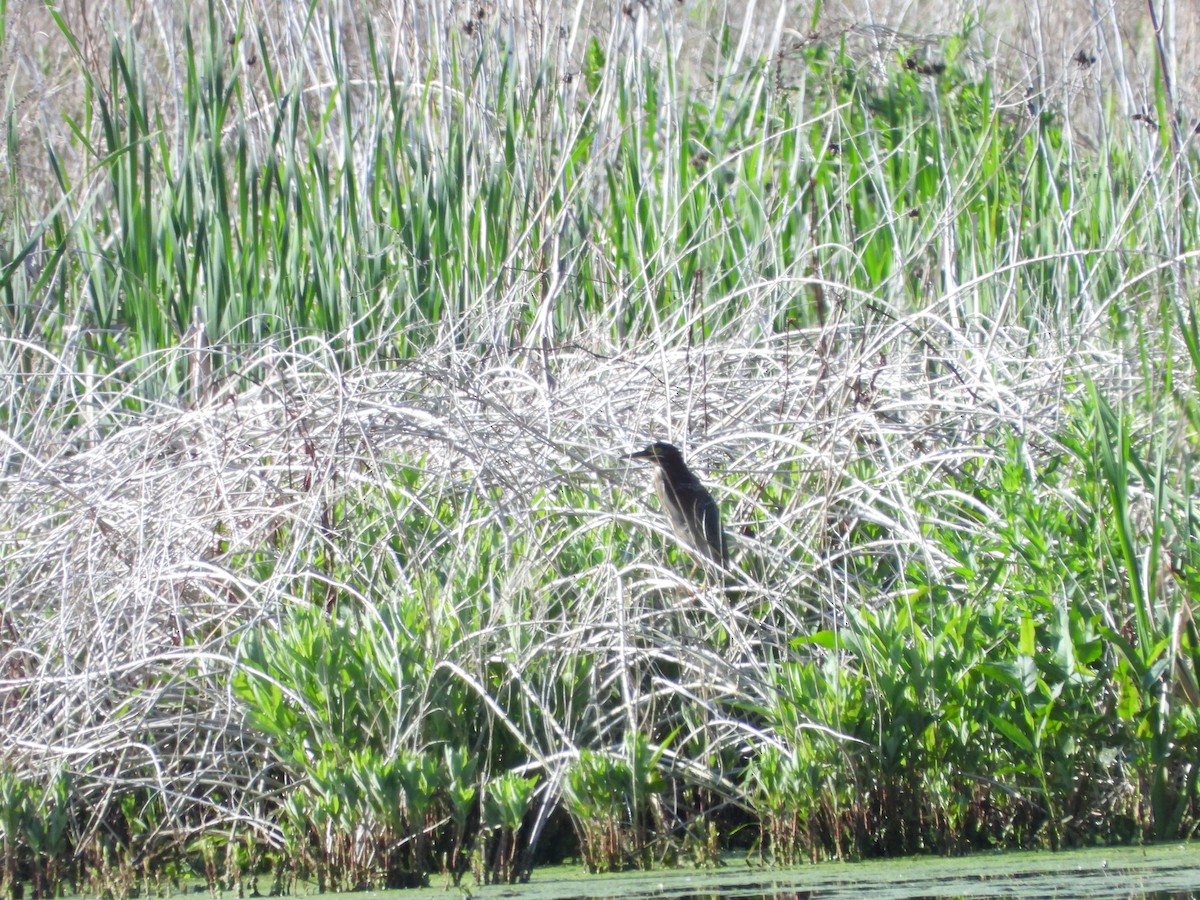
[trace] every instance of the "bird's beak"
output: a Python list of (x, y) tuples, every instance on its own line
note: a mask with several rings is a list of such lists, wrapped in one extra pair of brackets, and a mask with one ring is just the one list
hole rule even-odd
[(636, 451), (632, 453), (624, 455), (623, 458), (630, 459), (652, 459), (653, 455), (651, 449), (643, 449), (645, 450)]

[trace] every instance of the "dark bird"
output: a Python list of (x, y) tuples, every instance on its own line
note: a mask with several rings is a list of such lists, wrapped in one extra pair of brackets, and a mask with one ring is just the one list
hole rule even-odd
[(700, 555), (702, 562), (714, 563), (723, 570), (727, 565), (727, 546), (716, 501), (686, 464), (680, 451), (672, 444), (660, 441), (652, 444), (644, 450), (630, 454), (627, 458), (648, 460), (656, 466), (653, 482), (656, 492), (676, 535), (690, 551)]

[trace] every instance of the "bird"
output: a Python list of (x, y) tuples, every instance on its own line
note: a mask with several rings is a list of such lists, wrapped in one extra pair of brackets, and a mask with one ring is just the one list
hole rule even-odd
[(630, 459), (647, 460), (656, 466), (653, 482), (656, 492), (676, 535), (690, 552), (699, 556), (706, 569), (713, 564), (721, 571), (727, 567), (728, 558), (726, 538), (721, 525), (719, 506), (712, 496), (686, 464), (681, 451), (671, 443), (658, 441), (639, 451), (626, 455)]

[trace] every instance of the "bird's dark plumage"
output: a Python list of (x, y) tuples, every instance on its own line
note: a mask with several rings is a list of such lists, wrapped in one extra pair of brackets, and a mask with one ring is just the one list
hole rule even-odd
[(676, 534), (691, 551), (701, 554), (705, 561), (714, 563), (722, 569), (727, 566), (727, 548), (717, 503), (686, 464), (680, 451), (672, 444), (659, 441), (643, 450), (630, 454), (628, 458), (648, 460), (656, 465), (654, 484), (656, 492)]

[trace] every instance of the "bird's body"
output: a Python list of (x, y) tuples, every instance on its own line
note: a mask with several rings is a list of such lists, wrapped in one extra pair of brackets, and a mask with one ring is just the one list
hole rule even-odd
[(691, 552), (699, 554), (705, 563), (712, 563), (721, 569), (727, 568), (727, 547), (717, 503), (687, 466), (680, 451), (670, 443), (656, 442), (644, 450), (631, 454), (630, 458), (648, 460), (656, 465), (653, 481), (656, 492), (676, 535)]

